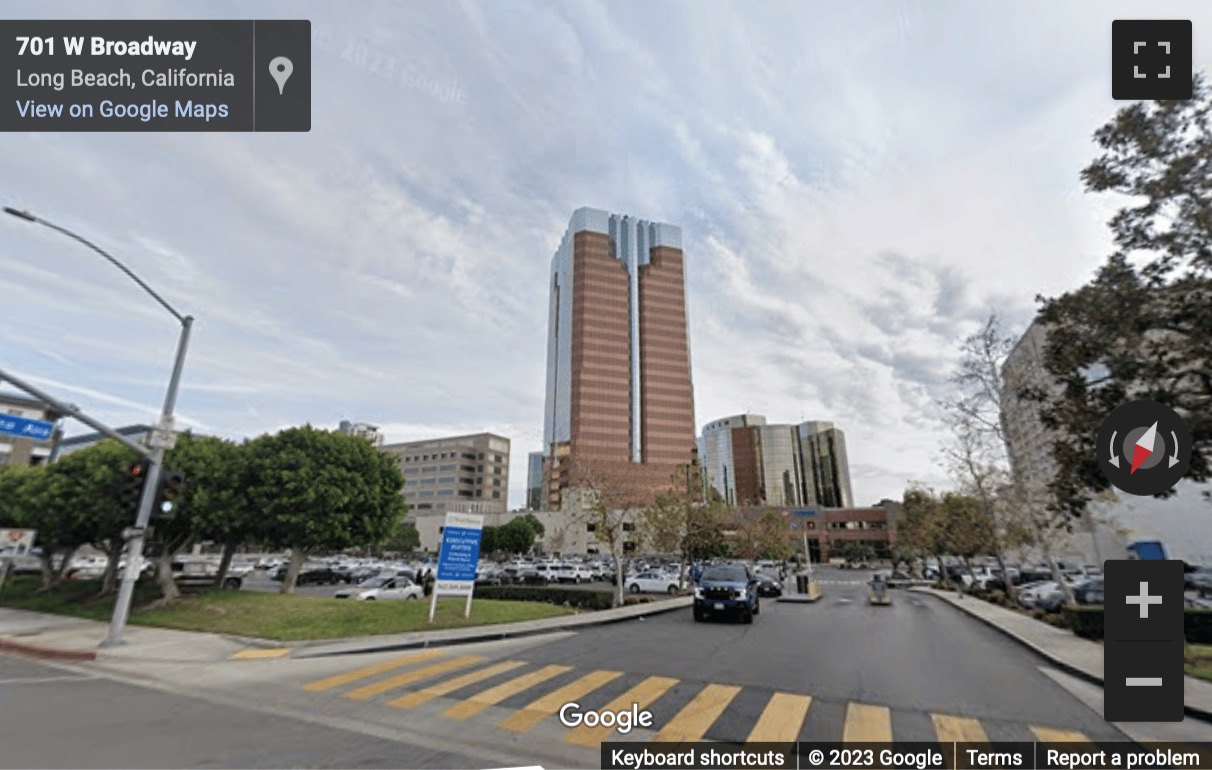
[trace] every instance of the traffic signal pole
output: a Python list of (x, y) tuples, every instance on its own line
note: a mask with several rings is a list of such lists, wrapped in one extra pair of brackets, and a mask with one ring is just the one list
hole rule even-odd
[[(144, 483), (133, 533), (129, 540), (127, 562), (107, 636), (100, 646), (107, 648), (121, 645), (133, 598), (135, 586), (141, 572), (146, 535), (162, 476), (165, 447), (163, 442), (156, 440), (153, 445), (148, 473)], [(163, 434), (172, 431), (172, 421), (193, 320), (192, 316), (185, 316), (181, 319), (181, 330), (174, 365), (156, 433)]]

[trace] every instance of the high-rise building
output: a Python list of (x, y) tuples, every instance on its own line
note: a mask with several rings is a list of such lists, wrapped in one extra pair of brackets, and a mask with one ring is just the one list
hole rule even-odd
[(419, 515), (453, 512), (476, 513), (493, 513), (507, 511), (509, 468), (510, 439), (489, 433), (476, 434), (394, 444), (382, 446), (381, 451), (398, 457), (406, 482), (403, 493), (411, 511)]
[(763, 415), (746, 414), (720, 419), (706, 425), (699, 440), (699, 455), (708, 481), (729, 504), (741, 506), (798, 506), (848, 508), (854, 506), (844, 434), (829, 422), (814, 421), (795, 425), (768, 425)]
[(544, 458), (544, 453), (541, 451), (528, 453), (527, 474), (527, 489), (526, 506), (528, 510), (536, 511), (542, 509), (542, 493)]
[(677, 466), (692, 462), (696, 453), (685, 282), (686, 278), (680, 228), (585, 207), (575, 211), (552, 261), (551, 273), (544, 444), (546, 461), (543, 508), (560, 508), (563, 492), (586, 470), (627, 467), (628, 479), (652, 493), (668, 485)]
[(377, 447), (381, 447), (383, 443), (384, 439), (378, 427), (367, 423), (353, 422), (345, 420), (340, 422), (338, 432), (345, 435), (357, 436), (365, 439)]

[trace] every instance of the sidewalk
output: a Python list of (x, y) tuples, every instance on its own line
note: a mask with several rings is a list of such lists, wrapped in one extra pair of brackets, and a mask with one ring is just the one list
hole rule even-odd
[(108, 633), (108, 623), (57, 615), (0, 608), (0, 651), (65, 662), (82, 662), (112, 660), (133, 660), (164, 663), (199, 663), (223, 661), (238, 658), (248, 659), (281, 657), (310, 658), (490, 641), (586, 628), (629, 620), (690, 607), (692, 597), (680, 597), (618, 608), (529, 621), (464, 628), (329, 640), (286, 642), (131, 625), (126, 626), (123, 646), (103, 649), (99, 646)]
[[(1104, 647), (1098, 642), (1081, 638), (1071, 632), (1034, 619), (1023, 614), (970, 596), (961, 599), (953, 592), (927, 588), (910, 588), (913, 592), (933, 595), (1012, 638), (1064, 670), (1101, 686), (1104, 681)], [(1185, 677), (1185, 706), (1187, 714), (1212, 721), (1212, 683), (1191, 677)]]

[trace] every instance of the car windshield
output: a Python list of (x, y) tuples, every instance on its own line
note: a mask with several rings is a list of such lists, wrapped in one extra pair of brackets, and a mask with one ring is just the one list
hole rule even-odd
[(392, 578), (379, 576), (381, 577), (375, 577), (362, 581), (358, 586), (365, 588), (377, 588), (382, 587)]
[(705, 569), (701, 579), (705, 581), (736, 582), (747, 582), (748, 578), (743, 568), (735, 567), (718, 566)]

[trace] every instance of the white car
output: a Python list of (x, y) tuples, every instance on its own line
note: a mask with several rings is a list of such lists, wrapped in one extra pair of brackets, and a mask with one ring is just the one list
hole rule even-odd
[(649, 571), (626, 577), (624, 584), (631, 593), (662, 593), (677, 594), (684, 586), (677, 576), (669, 575), (653, 571)]
[(423, 588), (419, 585), (404, 577), (390, 576), (381, 576), (368, 579), (351, 588), (339, 590), (333, 596), (338, 599), (347, 598), (364, 601), (383, 600), (417, 600), (423, 596)]

